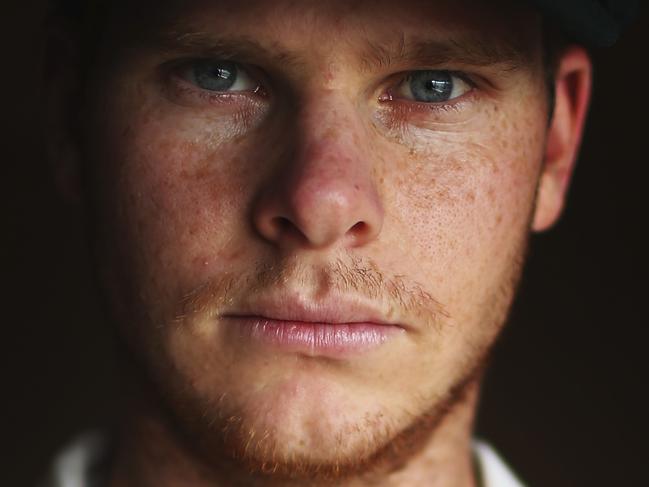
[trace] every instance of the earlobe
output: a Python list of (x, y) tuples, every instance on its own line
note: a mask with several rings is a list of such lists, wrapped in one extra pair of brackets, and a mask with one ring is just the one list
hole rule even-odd
[(570, 46), (561, 54), (557, 67), (555, 78), (555, 104), (552, 119), (547, 133), (543, 164), (540, 177), (532, 229), (537, 232), (548, 229), (557, 221), (562, 211), (581, 140), (589, 102), (591, 89), (592, 67), (590, 59), (585, 49), (579, 46)]

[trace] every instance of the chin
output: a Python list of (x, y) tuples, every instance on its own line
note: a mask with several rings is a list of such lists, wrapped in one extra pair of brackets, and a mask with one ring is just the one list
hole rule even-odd
[(255, 475), (298, 480), (317, 480), (328, 481), (386, 469), (381, 452), (387, 448), (398, 434), (388, 423), (382, 413), (369, 413), (364, 417), (350, 417), (340, 418), (321, 416), (315, 418), (312, 412), (303, 412), (287, 422), (280, 421), (273, 424), (257, 417), (247, 422), (245, 418), (231, 418), (221, 438), (223, 450), (218, 454), (230, 459), (239, 469)]
[(356, 476), (370, 479), (399, 469), (428, 443), (439, 425), (462, 397), (468, 383), (463, 383), (443, 401), (432, 405), (421, 404), (417, 409), (413, 403), (398, 395), (370, 395), (370, 391), (357, 390), (353, 393), (342, 385), (312, 377), (295, 377), (266, 386), (253, 393), (243, 394), (231, 391), (214, 401), (201, 401), (202, 406), (192, 412), (185, 409), (177, 419), (181, 428), (190, 434), (189, 443), (197, 446), (205, 462), (226, 475), (293, 480), (299, 485), (325, 483)]
[[(381, 397), (366, 398), (363, 394), (354, 395), (339, 385), (328, 383), (311, 376), (310, 380), (292, 380), (270, 386), (252, 396), (248, 396), (243, 403), (231, 405), (229, 409), (235, 414), (219, 413), (224, 419), (217, 434), (221, 436), (225, 453), (243, 465), (249, 470), (260, 474), (287, 477), (324, 477), (341, 476), (369, 468), (375, 454), (393, 439), (399, 431), (399, 420), (395, 420), (395, 410)], [(408, 422), (408, 418), (398, 418), (404, 423)]]

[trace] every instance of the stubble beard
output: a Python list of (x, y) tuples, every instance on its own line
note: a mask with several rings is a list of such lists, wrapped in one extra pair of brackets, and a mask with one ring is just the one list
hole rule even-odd
[(270, 430), (260, 431), (238, 411), (221, 401), (201, 401), (188, 395), (189, 389), (176, 380), (176, 387), (171, 387), (164, 372), (151, 370), (150, 363), (145, 365), (139, 353), (126, 352), (137, 374), (140, 389), (146, 391), (147, 401), (155, 411), (151, 416), (158, 417), (168, 432), (188, 455), (200, 460), (206, 471), (216, 472), (215, 477), (226, 480), (227, 485), (259, 485), (280, 483), (299, 485), (328, 485), (356, 477), (371, 480), (400, 470), (412, 459), (434, 441), (435, 434), (441, 425), (458, 410), (465, 406), (472, 410), (466, 427), (470, 430), (474, 407), (469, 392), (476, 391), (497, 336), (505, 321), (521, 275), (529, 238), (526, 234), (517, 249), (500, 287), (493, 294), (489, 315), (484, 317), (484, 324), (495, 329), (493, 339), (472, 352), (472, 360), (459, 370), (452, 386), (436, 398), (435, 402), (421, 408), (422, 412), (413, 417), (405, 427), (397, 428), (399, 418), (382, 417), (345, 428), (355, 431), (353, 445), (338, 457), (315, 461), (306, 454), (298, 452), (288, 455), (282, 452), (279, 437)]
[[(471, 370), (438, 402), (412, 420), (409, 425), (401, 429), (394, 428), (394, 422), (380, 414), (370, 421), (365, 418), (356, 425), (347, 425), (343, 431), (354, 431), (347, 439), (353, 446), (337, 457), (314, 461), (308, 454), (278, 455), (278, 440), (268, 431), (261, 434), (239, 417), (229, 416), (226, 421), (199, 426), (191, 436), (195, 438), (203, 437), (198, 452), (208, 462), (214, 462), (214, 452), (218, 451), (218, 470), (227, 479), (243, 478), (241, 485), (263, 485), (275, 482), (288, 485), (336, 485), (352, 478), (363, 479), (369, 484), (401, 469), (428, 445), (438, 428), (461, 405), (470, 400), (468, 392), (477, 384), (483, 370), (482, 360)], [(210, 429), (214, 434), (204, 435)]]
[[(353, 437), (340, 438), (353, 446), (336, 457), (316, 461), (305, 452), (296, 452), (288, 456), (282, 452), (281, 437), (270, 430), (260, 431), (250, 419), (225, 406), (192, 400), (178, 390), (170, 390), (154, 383), (143, 363), (133, 363), (133, 354), (129, 351), (129, 380), (135, 383), (139, 407), (138, 415), (155, 424), (156, 432), (149, 439), (162, 435), (183, 455), (197, 460), (199, 475), (217, 485), (242, 486), (284, 485), (289, 486), (320, 486), (337, 485), (354, 478), (362, 480), (369, 485), (404, 467), (416, 456), (431, 444), (438, 429), (460, 409), (474, 406), (472, 392), (476, 392), (489, 355), (490, 346), (470, 369), (464, 371), (460, 379), (442, 396), (421, 413), (415, 416), (407, 426), (400, 429), (394, 426), (403, 418), (390, 418), (383, 414), (376, 415), (371, 419), (364, 418), (359, 424), (344, 426), (344, 431), (353, 431)], [(469, 429), (473, 413), (471, 408), (467, 426)]]

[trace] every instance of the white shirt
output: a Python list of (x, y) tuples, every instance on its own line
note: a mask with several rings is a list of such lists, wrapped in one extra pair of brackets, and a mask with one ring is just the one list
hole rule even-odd
[[(55, 460), (46, 480), (40, 487), (98, 487), (100, 483), (96, 477), (97, 466), (106, 455), (106, 442), (104, 437), (97, 433), (91, 433), (83, 436), (63, 451)], [(481, 482), (481, 487), (520, 487), (524, 486), (508, 468), (492, 447), (480, 440), (474, 440), (473, 447), (476, 462), (480, 472)]]

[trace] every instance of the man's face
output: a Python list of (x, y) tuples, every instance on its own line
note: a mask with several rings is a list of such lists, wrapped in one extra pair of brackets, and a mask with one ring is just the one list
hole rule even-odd
[(420, 1), (259, 1), (182, 1), (182, 8), (155, 6), (155, 15), (142, 31), (142, 15), (152, 16), (151, 5), (133, 13), (117, 13), (97, 54), (84, 99), (84, 155), (89, 162), (95, 223), (95, 245), (101, 281), (113, 318), (177, 423), (211, 461), (228, 451), (261, 468), (316, 470), (359, 468), (393, 440), (415, 430), (430, 432), (473, 380), (502, 325), (517, 281), (532, 217), (548, 122), (538, 20), (529, 13), (470, 2)]

